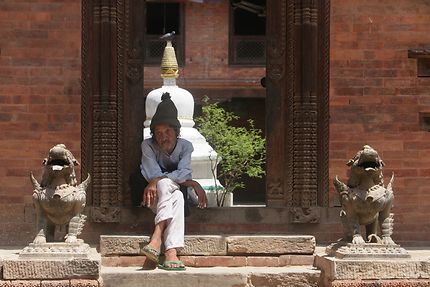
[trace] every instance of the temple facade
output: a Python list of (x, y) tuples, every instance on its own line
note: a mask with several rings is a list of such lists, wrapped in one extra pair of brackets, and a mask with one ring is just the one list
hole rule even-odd
[[(0, 245), (25, 245), (33, 239), (35, 225), (30, 170), (39, 179), (42, 171), (41, 161), (50, 147), (58, 143), (65, 143), (80, 163), (77, 175), (91, 173), (92, 183), (87, 192), (87, 223), (82, 235), (86, 242), (97, 243), (101, 234), (149, 234), (152, 227), (152, 215), (150, 210), (131, 207), (129, 186), (130, 178), (139, 163), (143, 124), (145, 120), (145, 97), (151, 90), (161, 86), (159, 60), (160, 35), (175, 30), (175, 46), (182, 75), (177, 84), (193, 93), (198, 111), (201, 98), (206, 95), (245, 117), (252, 117), (265, 132), (267, 143), (266, 176), (249, 195), (260, 205), (196, 210), (187, 220), (186, 234), (311, 234), (320, 243), (335, 241), (342, 233), (339, 216), (340, 207), (332, 181), (335, 175), (344, 180), (348, 177), (346, 164), (363, 145), (370, 145), (378, 150), (385, 163), (384, 175), (396, 174), (394, 184), (395, 241), (405, 246), (428, 244), (430, 233), (429, 211), (430, 161), (430, 33), (430, 4), (422, 0), (348, 1), (323, 0), (313, 1), (281, 0), (251, 1), (204, 0), (200, 1), (150, 1), (130, 0), (108, 1), (9, 1), (1, 4), (0, 15), (0, 122), (2, 134), (0, 142), (0, 219)], [(255, 29), (247, 30), (246, 21), (254, 21)]]

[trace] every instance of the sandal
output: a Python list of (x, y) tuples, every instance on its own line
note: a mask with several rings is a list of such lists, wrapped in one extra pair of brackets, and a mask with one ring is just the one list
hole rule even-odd
[(147, 245), (142, 248), (142, 252), (146, 257), (147, 259), (156, 263), (160, 262), (159, 261), (160, 253), (160, 251), (154, 248), (149, 245)]
[(163, 269), (169, 271), (185, 271), (186, 269), (185, 265), (181, 262), (183, 261), (177, 260), (179, 261), (166, 261), (161, 264), (158, 265), (158, 268)]

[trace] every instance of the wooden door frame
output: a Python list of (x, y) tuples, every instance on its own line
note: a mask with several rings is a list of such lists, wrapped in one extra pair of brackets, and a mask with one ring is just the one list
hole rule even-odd
[[(267, 174), (266, 201), (268, 207), (291, 208), (293, 222), (300, 223), (318, 222), (318, 218), (311, 220), (305, 214), (318, 213), (319, 207), (328, 207), (329, 72), (329, 30), (330, 0), (267, 0), (267, 89), (266, 104)], [(90, 217), (93, 222), (121, 222), (121, 209), (129, 206), (128, 178), (140, 160), (140, 143), (142, 139), (142, 124), (144, 120), (143, 71), (143, 54), (145, 2), (140, 0), (82, 0), (82, 173), (91, 173), (93, 180), (88, 193), (88, 205), (91, 211)]]

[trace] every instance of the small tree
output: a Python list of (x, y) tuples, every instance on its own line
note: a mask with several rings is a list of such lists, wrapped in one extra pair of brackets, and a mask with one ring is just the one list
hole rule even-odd
[[(261, 177), (265, 172), (263, 168), (265, 161), (265, 140), (260, 129), (255, 128), (252, 120), (247, 120), (249, 127), (236, 127), (231, 124), (232, 121), (239, 119), (239, 117), (233, 113), (226, 111), (216, 103), (210, 104), (208, 96), (203, 98), (202, 116), (195, 119), (201, 133), (211, 145), (217, 153), (216, 159), (211, 159), (212, 165), (212, 171), (215, 181), (215, 188), (218, 206), (223, 206), (225, 199), (227, 193), (232, 192), (239, 188), (243, 188), (244, 184), (241, 177), (246, 174), (250, 177)], [(217, 177), (224, 186), (224, 189), (217, 185)], [(218, 163), (221, 163), (220, 169), (216, 172)]]

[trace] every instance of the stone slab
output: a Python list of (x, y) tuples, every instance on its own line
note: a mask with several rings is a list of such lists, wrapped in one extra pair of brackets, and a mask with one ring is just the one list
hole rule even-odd
[(368, 258), (350, 259), (340, 259), (324, 255), (316, 255), (315, 257), (314, 266), (322, 270), (327, 281), (342, 280), (367, 280), (400, 279), (430, 279), (430, 260), (426, 259), (406, 258), (401, 258), (395, 259), (391, 258), (383, 259)]
[(91, 248), (90, 250), (88, 259), (54, 259), (50, 258), (40, 259), (19, 259), (18, 255), (7, 257), (9, 258), (3, 260), (3, 280), (50, 280), (73, 279), (98, 279), (100, 272), (100, 257), (95, 248)]
[(404, 280), (364, 280), (366, 281), (358, 280), (337, 280), (327, 284), (323, 286), (327, 287), (430, 287), (430, 280), (425, 279), (421, 280), (420, 279), (416, 280), (402, 279)]
[(286, 236), (278, 235), (274, 236), (265, 235), (257, 236), (229, 236), (227, 239), (227, 252), (232, 255), (243, 254), (280, 254), (278, 255), (286, 254), (313, 254), (315, 249), (316, 244), (315, 237), (306, 235), (300, 236), (301, 235), (294, 236), (284, 235)]
[(223, 267), (197, 268), (187, 267), (187, 271), (167, 271), (158, 269), (152, 270), (142, 270), (141, 268), (129, 267), (116, 268), (110, 267), (103, 267), (101, 275), (105, 287), (115, 287), (119, 286), (124, 287), (155, 287), (164, 286), (187, 287), (191, 286), (208, 287), (228, 287), (251, 286), (255, 287), (296, 286), (316, 286), (321, 272), (310, 267), (287, 267), (276, 268), (260, 267), (239, 267), (229, 268)]
[(214, 235), (200, 236), (187, 235), (185, 238), (185, 247), (179, 251), (179, 255), (227, 255), (227, 241), (226, 237)]
[(102, 256), (127, 255), (139, 255), (142, 247), (145, 242), (149, 242), (150, 238), (149, 236), (143, 236), (121, 235), (100, 235), (100, 252)]

